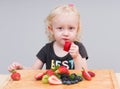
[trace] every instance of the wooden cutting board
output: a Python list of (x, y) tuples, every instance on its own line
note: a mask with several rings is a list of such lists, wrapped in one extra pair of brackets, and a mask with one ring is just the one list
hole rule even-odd
[[(13, 81), (9, 76), (9, 79), (3, 89), (119, 89), (118, 84), (116, 79), (115, 74), (113, 70), (93, 70), (91, 71), (95, 72), (96, 76), (92, 78), (92, 80), (90, 81), (84, 80), (76, 84), (68, 85), (56, 85), (44, 84), (40, 81), (42, 80), (37, 81), (34, 79), (34, 75), (40, 72), (44, 72), (46, 70), (19, 70), (21, 71), (17, 71), (21, 74), (21, 80), (19, 81)], [(69, 72), (74, 73), (81, 73), (81, 70), (72, 70)]]

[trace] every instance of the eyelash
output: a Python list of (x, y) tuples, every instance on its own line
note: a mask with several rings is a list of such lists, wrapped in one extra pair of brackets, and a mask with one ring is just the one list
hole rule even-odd
[(64, 29), (62, 27), (58, 27), (58, 29)]
[(74, 27), (69, 27), (69, 29), (74, 29)]
[[(69, 27), (68, 29), (71, 31), (76, 28), (74, 27)], [(63, 30), (65, 28), (61, 27), (56, 28), (59, 30)]]

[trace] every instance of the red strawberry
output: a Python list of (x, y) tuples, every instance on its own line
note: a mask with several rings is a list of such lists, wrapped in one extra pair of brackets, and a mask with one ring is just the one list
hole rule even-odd
[(47, 70), (46, 73), (47, 74), (50, 76), (56, 74), (51, 70)]
[(88, 71), (88, 72), (92, 78), (93, 77), (95, 76), (95, 73), (91, 71)]
[(90, 74), (85, 70), (83, 68), (82, 75), (86, 80), (91, 80), (92, 79)]
[(45, 74), (43, 73), (39, 73), (37, 74), (33, 77), (37, 80), (41, 80), (42, 78)]
[(58, 84), (62, 84), (62, 81), (59, 79), (54, 75), (53, 75), (49, 77), (48, 80), (49, 84), (58, 85)]
[(65, 42), (64, 49), (64, 51), (69, 51), (71, 44), (71, 42)]
[(64, 66), (60, 66), (55, 72), (55, 73), (64, 74), (68, 74), (69, 76), (69, 70)]
[(20, 73), (16, 72), (17, 71), (12, 71), (11, 78), (16, 81), (20, 80), (21, 78), (21, 77)]

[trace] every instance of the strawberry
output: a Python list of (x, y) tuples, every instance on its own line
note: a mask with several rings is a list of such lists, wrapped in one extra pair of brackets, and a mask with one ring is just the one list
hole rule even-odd
[(69, 70), (64, 66), (60, 66), (55, 72), (55, 73), (64, 74), (68, 74), (69, 76)]
[(71, 42), (67, 42), (69, 41), (65, 42), (64, 47), (64, 51), (67, 51), (68, 52), (70, 48), (71, 44)]
[(38, 73), (33, 77), (37, 80), (41, 80), (42, 78), (45, 74), (43, 73)]
[(95, 77), (95, 73), (91, 71), (88, 71), (88, 73), (89, 73), (91, 77)]
[(46, 73), (47, 74), (50, 76), (56, 74), (51, 70), (47, 70)]
[(83, 68), (82, 75), (84, 78), (84, 79), (89, 80), (91, 80), (92, 79), (90, 74), (85, 70)]
[(21, 78), (21, 77), (20, 73), (19, 73), (14, 70), (13, 72), (12, 70), (11, 78), (16, 81), (20, 80)]
[(53, 75), (49, 77), (48, 80), (49, 84), (55, 85), (62, 84), (62, 81), (54, 75)]

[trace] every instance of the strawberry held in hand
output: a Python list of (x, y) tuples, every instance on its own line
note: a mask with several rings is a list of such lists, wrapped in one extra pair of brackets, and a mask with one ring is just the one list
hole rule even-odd
[(60, 66), (55, 72), (55, 73), (64, 74), (68, 74), (69, 76), (69, 70), (64, 66)]
[(71, 44), (71, 42), (66, 41), (64, 45), (64, 51), (67, 51), (68, 52), (70, 48)]
[(19, 73), (14, 70), (13, 69), (11, 76), (12, 79), (16, 81), (20, 80), (21, 78), (21, 77), (20, 73)]

